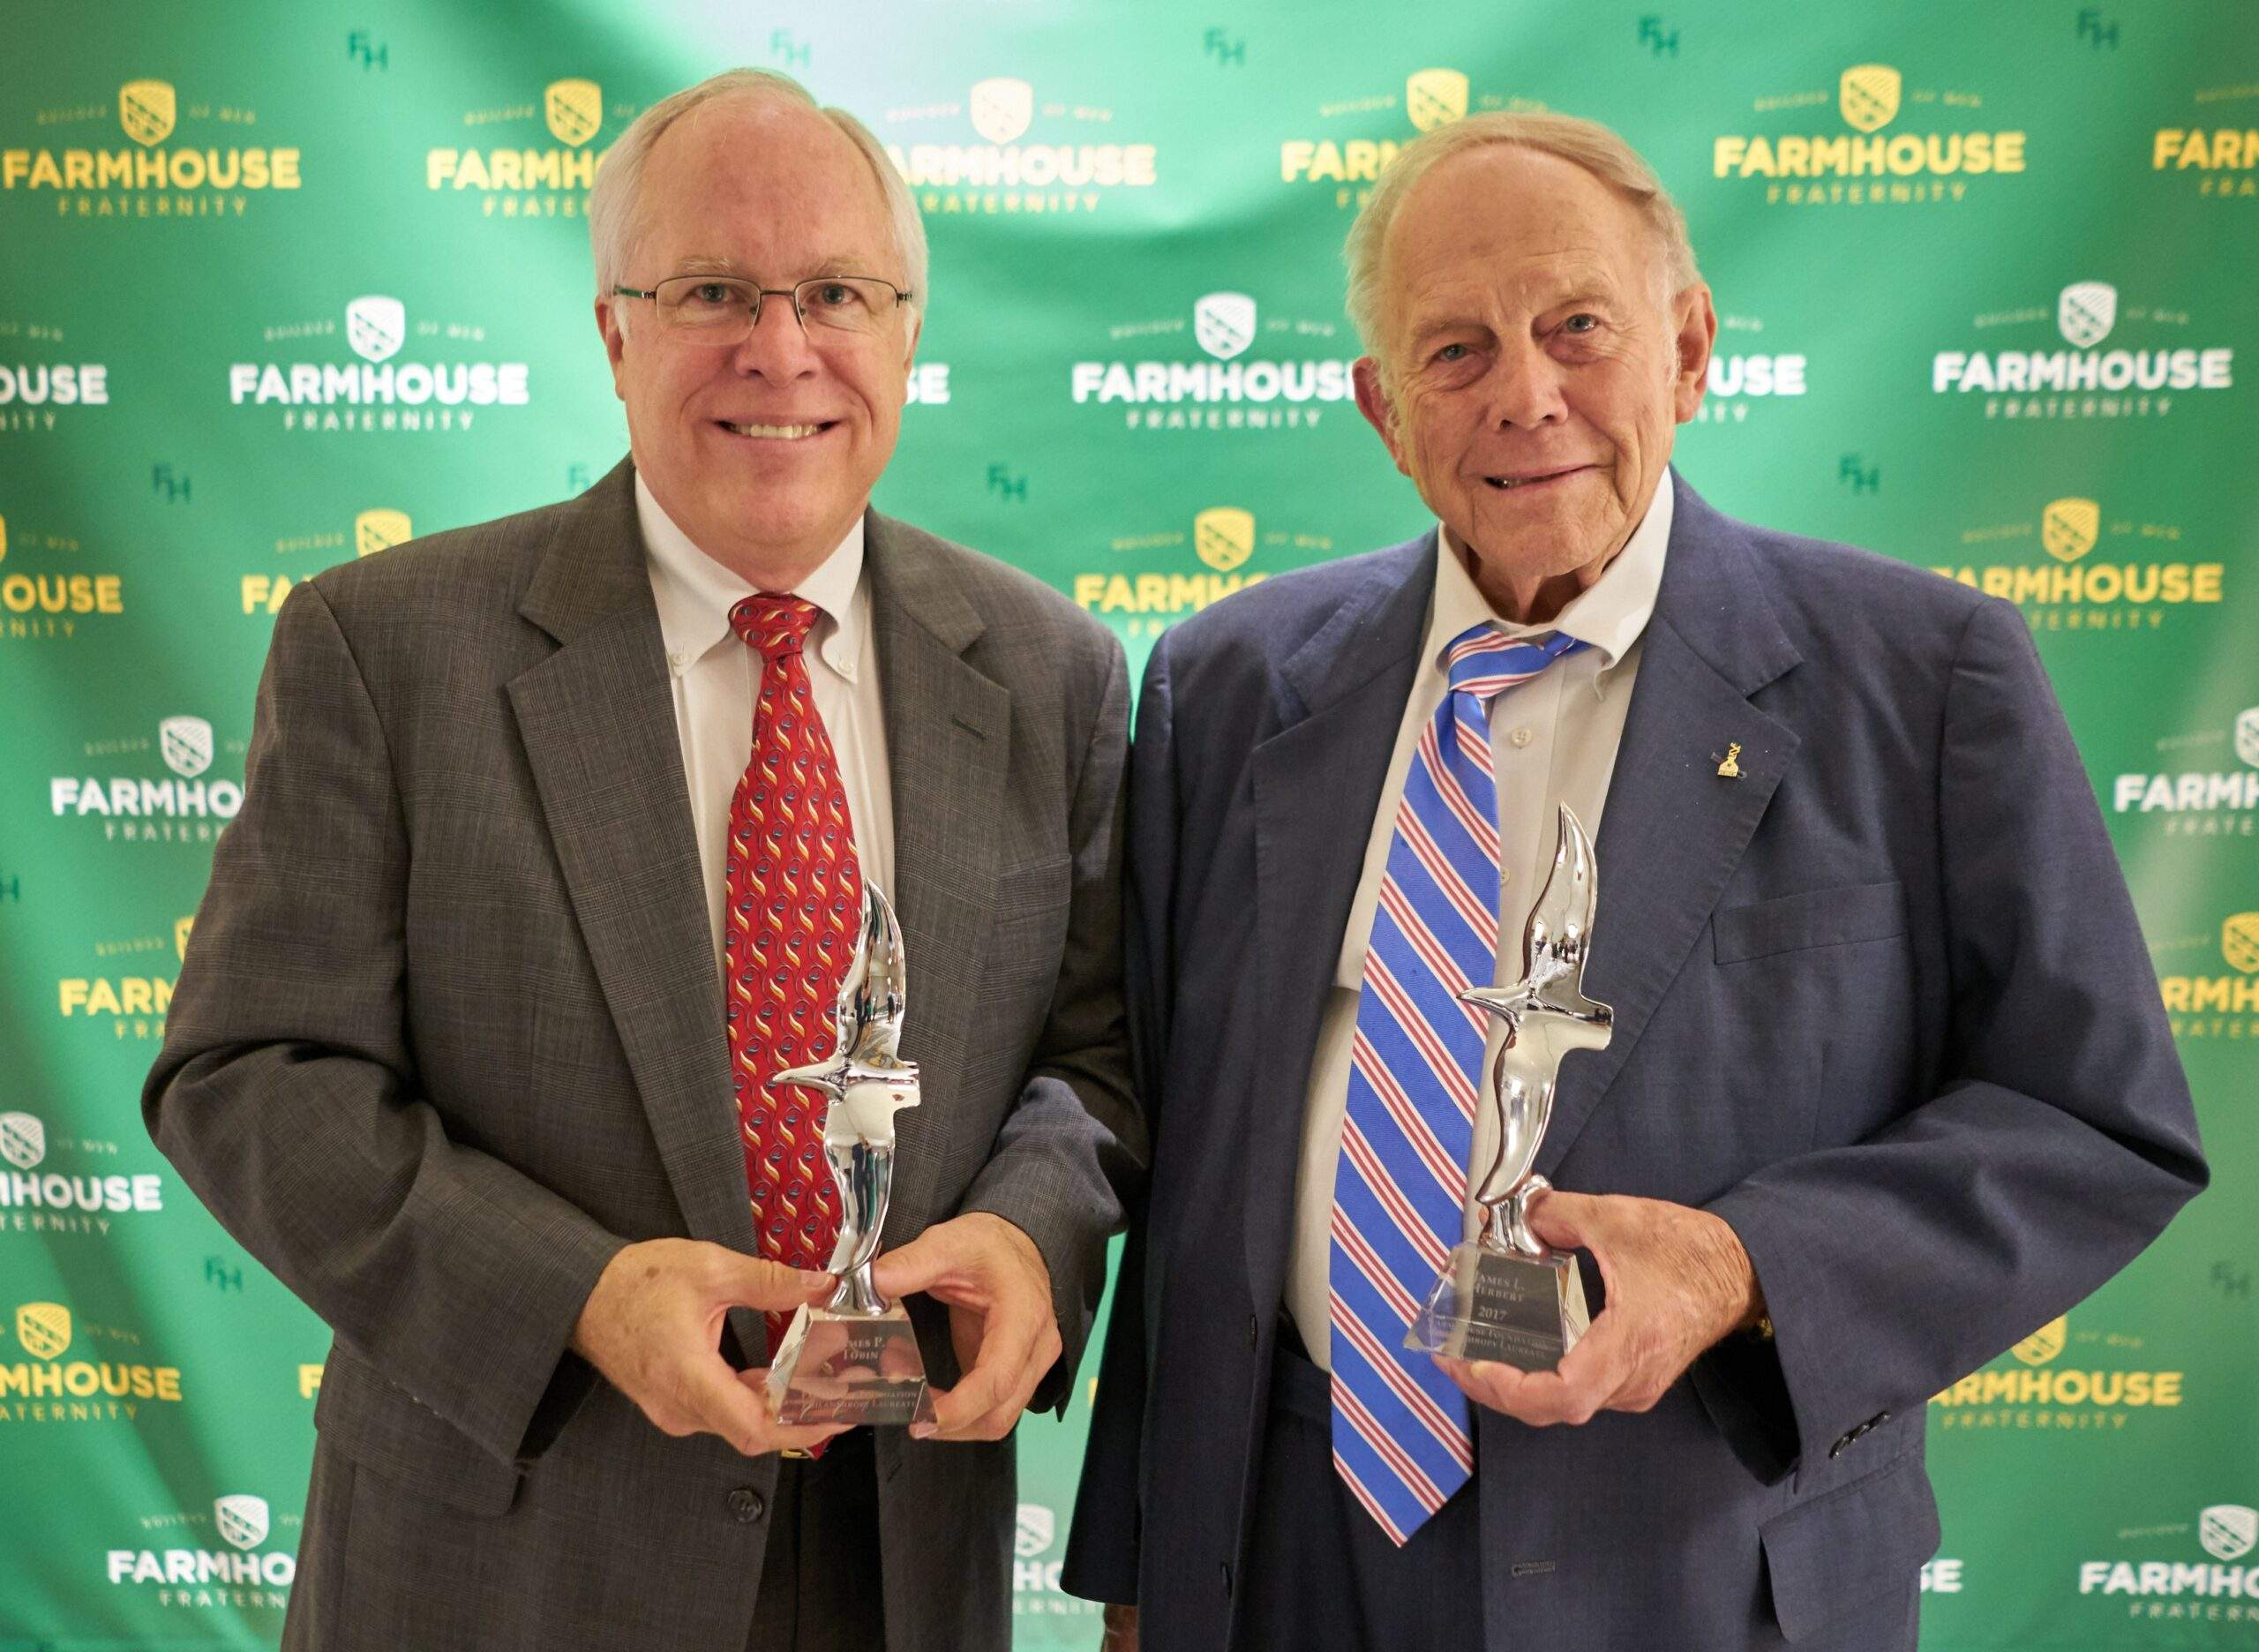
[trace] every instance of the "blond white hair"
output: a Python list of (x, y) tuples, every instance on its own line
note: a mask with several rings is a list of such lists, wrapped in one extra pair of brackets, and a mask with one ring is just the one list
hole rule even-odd
[(1405, 146), (1378, 181), (1349, 230), (1344, 251), (1348, 271), (1347, 310), (1367, 350), (1380, 359), (1385, 378), (1389, 364), (1381, 345), (1385, 302), (1382, 270), (1389, 231), (1419, 180), (1438, 164), (1460, 154), (1490, 145), (1512, 145), (1558, 157), (1591, 173), (1634, 207), (1658, 243), (1662, 297), (1665, 300), (1700, 280), (1684, 215), (1645, 160), (1617, 133), (1596, 122), (1555, 113), (1494, 112), (1475, 115), (1427, 133)]
[(740, 68), (724, 71), (659, 101), (637, 117), (605, 153), (591, 191), (588, 214), (598, 297), (607, 297), (621, 283), (640, 229), (640, 190), (649, 154), (665, 131), (689, 110), (720, 97), (741, 97), (766, 105), (803, 108), (822, 115), (854, 143), (868, 162), (880, 186), (914, 305), (923, 311), (927, 297), (928, 252), (922, 218), (908, 186), (875, 136), (854, 116), (841, 109), (819, 105), (807, 91), (792, 78), (762, 69)]

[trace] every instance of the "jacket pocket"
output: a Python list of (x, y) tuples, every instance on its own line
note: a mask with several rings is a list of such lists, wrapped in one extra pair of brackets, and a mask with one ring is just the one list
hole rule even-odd
[(341, 1345), (333, 1345), (324, 1372), (313, 1421), (322, 1440), (366, 1468), (407, 1491), (435, 1498), (466, 1513), (493, 1516), (507, 1513), (515, 1498), (522, 1476), (517, 1467), (498, 1460)]
[(1917, 1588), (1920, 1565), (1936, 1552), (1941, 1531), (1934, 1498), (1918, 1453), (1909, 1453), (1881, 1469), (1780, 1514), (1760, 1528), (1775, 1617), (1785, 1640), (1797, 1642), (1854, 1609), (1895, 1590)]
[(1719, 911), (1712, 918), (1715, 962), (1726, 965), (1782, 952), (1897, 936), (1907, 932), (1903, 886), (1894, 881), (1866, 885), (1818, 890)]

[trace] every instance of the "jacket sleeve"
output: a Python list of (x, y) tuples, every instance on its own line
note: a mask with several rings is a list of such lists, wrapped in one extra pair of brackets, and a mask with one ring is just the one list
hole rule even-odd
[(1733, 1228), (1749, 1253), (1769, 1308), (1800, 1461), (1810, 1465), (1850, 1446), (1861, 1424), (1917, 1412), (1931, 1396), (2092, 1292), (2143, 1250), (2207, 1180), (2193, 1108), (2135, 915), (2080, 758), (2020, 616), (2008, 604), (1988, 600), (1972, 611), (1958, 643), (1946, 697), (1937, 781), (1950, 1007), (1943, 1063), (1935, 1092), (1864, 1142), (1786, 1160), (1760, 1170), (1708, 1206)]
[(281, 609), (258, 695), (243, 809), (221, 837), (141, 1107), (154, 1140), (222, 1226), (379, 1372), (499, 1460), (519, 1461), (544, 1446), (590, 1374), (566, 1346), (589, 1290), (623, 1240), (503, 1161), (454, 1139), (422, 1093), (403, 1014), (409, 838), (384, 729), (348, 639), (317, 582), (297, 586)]
[[(1142, 1449), (1148, 1370), (1145, 1280), (1148, 1233), (1143, 1198), (1133, 1205), (1107, 1325), (1095, 1403), (1062, 1573), (1062, 1588), (1083, 1597), (1127, 1604), (1137, 1602), (1141, 1521)], [(1157, 1145), (1161, 1126), (1173, 979), (1170, 922), (1176, 871), (1177, 827), (1167, 635), (1152, 651), (1141, 691), (1130, 770), (1126, 888), (1125, 989), (1132, 1069), (1145, 1110), (1148, 1143)]]
[(959, 1210), (999, 1214), (1029, 1234), (1049, 1268), (1062, 1353), (1031, 1400), (1031, 1409), (1065, 1409), (1104, 1284), (1107, 1240), (1122, 1226), (1124, 1190), (1141, 1175), (1145, 1160), (1145, 1128), (1132, 1092), (1123, 1038), (1120, 943), (1122, 828), (1128, 720), (1128, 672), (1119, 644), (1108, 637), (1104, 689), (1075, 776), (1069, 807), (1070, 906), (1060, 976), (1024, 1085)]

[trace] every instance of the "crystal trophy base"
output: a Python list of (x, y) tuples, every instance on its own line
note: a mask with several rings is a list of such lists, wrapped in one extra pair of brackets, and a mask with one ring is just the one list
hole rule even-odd
[(772, 1413), (781, 1424), (901, 1425), (934, 1420), (924, 1368), (913, 1329), (904, 1307), (897, 1303), (880, 1316), (844, 1313), (805, 1303), (798, 1311), (770, 1367), (766, 1390)]
[(1533, 1258), (1491, 1250), (1473, 1243), (1454, 1247), (1449, 1268), (1439, 1276), (1423, 1310), (1408, 1328), (1404, 1347), (1460, 1359), (1500, 1363), (1527, 1371), (1551, 1371), (1587, 1328), (1588, 1314), (1580, 1276), (1572, 1255), (1561, 1251)]

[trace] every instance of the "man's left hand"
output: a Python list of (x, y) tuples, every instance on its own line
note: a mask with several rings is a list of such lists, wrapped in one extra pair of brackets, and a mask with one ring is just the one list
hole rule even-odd
[(1592, 1196), (1553, 1190), (1540, 1196), (1530, 1206), (1529, 1227), (1543, 1243), (1558, 1250), (1588, 1248), (1597, 1260), (1606, 1288), (1605, 1307), (1554, 1371), (1529, 1373), (1500, 1363), (1437, 1358), (1438, 1366), (1475, 1401), (1533, 1425), (1585, 1423), (1602, 1410), (1644, 1412), (1652, 1408), (1703, 1351), (1734, 1330), (1755, 1325), (1764, 1308), (1748, 1255), (1726, 1221), (1706, 1212), (1662, 1201), (1620, 1196)]
[(949, 1306), (951, 1336), (963, 1375), (955, 1388), (933, 1393), (936, 1422), (912, 1429), (919, 1438), (997, 1440), (1008, 1434), (1063, 1347), (1053, 1309), (1050, 1276), (1043, 1258), (1029, 1235), (1006, 1220), (987, 1213), (972, 1213), (934, 1225), (907, 1244), (882, 1255), (873, 1265), (873, 1282), (889, 1298), (923, 1291)]

